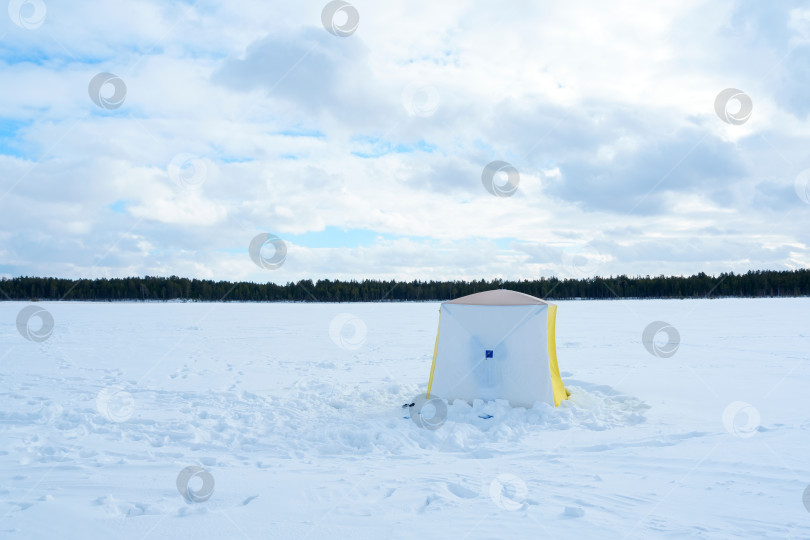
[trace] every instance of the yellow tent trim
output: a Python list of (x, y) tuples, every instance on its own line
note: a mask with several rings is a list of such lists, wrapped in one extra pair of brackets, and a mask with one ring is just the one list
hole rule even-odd
[(559, 406), (562, 400), (568, 399), (568, 394), (561, 379), (557, 362), (555, 329), (557, 306), (550, 303), (547, 318), (547, 338), (550, 372), (555, 406)]
[(429, 398), (430, 396), (436, 363), (437, 353), (438, 349), (439, 337), (441, 321), (441, 307), (439, 310), (439, 320), (436, 337), (432, 362), (430, 373), (430, 375), (426, 397)]

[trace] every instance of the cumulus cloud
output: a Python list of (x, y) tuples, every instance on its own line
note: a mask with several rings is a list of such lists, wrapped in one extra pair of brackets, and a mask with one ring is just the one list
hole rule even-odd
[[(775, 5), (752, 1), (713, 3), (696, 0), (655, 7), (641, 0), (607, 8), (603, 3), (499, 6), (470, 3), (439, 5), (421, 0), (359, 5), (361, 25), (350, 37), (337, 37), (321, 27), (319, 1), (271, 5), (253, 0), (240, 0), (221, 5), (106, 2), (66, 7), (51, 3), (40, 28), (23, 29), (6, 17), (0, 25), (0, 70), (6, 83), (0, 89), (0, 273), (77, 277), (172, 274), (210, 278), (284, 281), (305, 278), (520, 278), (570, 274), (573, 260), (594, 274), (678, 273), (796, 267), (807, 263), (809, 205), (796, 196), (795, 178), (809, 166), (806, 98), (810, 13), (798, 1)], [(278, 271), (261, 270), (247, 256), (249, 241), (263, 231), (288, 239), (288, 258)], [(725, 124), (714, 112), (714, 98), (724, 88), (738, 88), (752, 97), (753, 115), (742, 125)], [(520, 186), (512, 197), (494, 197), (481, 185), (484, 166), (497, 159), (510, 163), (520, 172)], [(89, 79), (101, 71), (115, 73), (127, 86), (121, 108), (102, 110), (88, 96)]]

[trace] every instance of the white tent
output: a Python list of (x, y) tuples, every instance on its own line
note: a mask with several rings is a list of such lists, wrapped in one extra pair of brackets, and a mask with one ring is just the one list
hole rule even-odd
[(515, 406), (531, 407), (536, 401), (557, 405), (568, 396), (559, 374), (556, 356), (555, 333), (556, 306), (533, 296), (513, 291), (500, 289), (482, 292), (441, 303), (440, 318), (429, 382), (427, 396), (451, 400), (461, 399), (471, 402), (475, 399), (491, 400), (505, 399)]

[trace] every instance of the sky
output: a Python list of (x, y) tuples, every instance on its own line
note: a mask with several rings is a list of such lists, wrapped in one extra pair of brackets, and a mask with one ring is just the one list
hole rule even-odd
[(303, 279), (532, 279), (544, 276), (672, 275), (808, 268), (810, 257), (810, 5), (793, 1), (569, 2), (385, 1), (102, 1), (4, 0), (9, 10), (0, 17), (0, 275), (86, 278), (154, 275), (282, 283)]

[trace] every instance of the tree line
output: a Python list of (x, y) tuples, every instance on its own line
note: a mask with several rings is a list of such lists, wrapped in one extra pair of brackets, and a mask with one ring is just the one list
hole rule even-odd
[(9, 300), (142, 301), (210, 301), (275, 302), (282, 301), (305, 302), (437, 301), (441, 301), (487, 290), (505, 288), (548, 299), (678, 298), (747, 297), (790, 297), (810, 295), (810, 269), (789, 271), (750, 271), (744, 274), (724, 273), (714, 276), (701, 273), (690, 276), (618, 276), (577, 279), (559, 279), (555, 277), (516, 281), (494, 280), (453, 281), (317, 280), (303, 280), (286, 284), (218, 281), (182, 278), (177, 276), (85, 279), (77, 280), (41, 277), (0, 278), (0, 299)]

